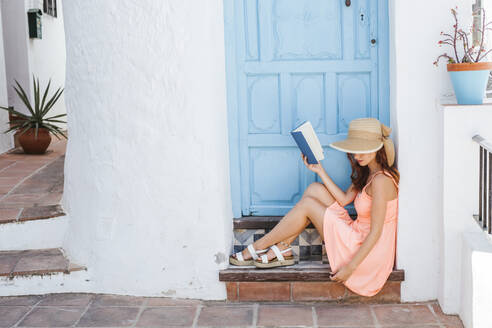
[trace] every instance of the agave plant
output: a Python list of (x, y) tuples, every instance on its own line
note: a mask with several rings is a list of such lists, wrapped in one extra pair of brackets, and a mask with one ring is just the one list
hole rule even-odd
[(12, 126), (3, 133), (6, 133), (15, 130), (21, 130), (20, 134), (23, 134), (31, 128), (35, 128), (35, 139), (37, 139), (39, 128), (45, 128), (59, 139), (61, 138), (57, 135), (61, 135), (66, 138), (68, 138), (59, 127), (52, 123), (67, 123), (64, 121), (58, 119), (67, 115), (65, 114), (61, 114), (49, 117), (45, 117), (46, 115), (58, 100), (65, 89), (58, 88), (52, 96), (47, 100), (48, 93), (51, 83), (51, 79), (50, 79), (46, 88), (43, 93), (42, 99), (39, 87), (39, 77), (37, 80), (33, 75), (34, 104), (31, 103), (26, 93), (17, 80), (15, 80), (16, 86), (13, 87), (19, 97), (31, 114), (29, 115), (24, 114), (13, 109), (13, 107), (4, 107), (0, 106), (0, 108), (8, 111), (17, 117), (11, 122)]

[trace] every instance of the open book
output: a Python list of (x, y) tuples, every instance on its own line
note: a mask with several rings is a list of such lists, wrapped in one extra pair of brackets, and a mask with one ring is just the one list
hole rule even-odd
[(324, 159), (324, 151), (316, 134), (310, 122), (311, 121), (304, 121), (298, 126), (290, 132), (301, 151), (307, 158), (307, 162), (310, 164), (319, 164), (319, 160), (320, 161)]

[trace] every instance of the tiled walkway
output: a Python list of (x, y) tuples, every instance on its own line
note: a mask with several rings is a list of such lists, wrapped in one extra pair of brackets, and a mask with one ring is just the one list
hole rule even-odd
[(62, 195), (63, 189), (63, 175), (64, 157), (66, 145), (66, 140), (52, 137), (52, 141), (46, 153), (41, 155), (32, 155), (24, 154), (20, 148), (0, 155), (0, 224), (9, 222), (39, 219), (58, 216), (64, 214), (58, 205)]
[(208, 301), (162, 298), (154, 298), (97, 294), (51, 294), (40, 296), (0, 297), (0, 327), (423, 327), (463, 327), (458, 317), (443, 315), (437, 303), (387, 304), (383, 305), (361, 304), (342, 305), (318, 302), (289, 304), (275, 303), (237, 303), (233, 304), (220, 301)]

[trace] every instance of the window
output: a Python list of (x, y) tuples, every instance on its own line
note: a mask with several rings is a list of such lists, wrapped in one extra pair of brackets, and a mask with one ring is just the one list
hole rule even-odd
[(43, 12), (54, 17), (57, 17), (57, 4), (56, 0), (44, 0), (43, 3)]

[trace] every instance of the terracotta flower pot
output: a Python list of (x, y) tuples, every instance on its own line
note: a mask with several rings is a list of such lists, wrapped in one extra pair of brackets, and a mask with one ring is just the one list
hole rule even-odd
[(479, 62), (477, 63), (463, 63), (447, 64), (447, 69), (450, 75), (458, 104), (482, 104), (485, 93), (490, 71), (492, 68), (492, 62)]
[(37, 139), (35, 139), (35, 128), (31, 128), (24, 133), (19, 136), (19, 142), (25, 153), (30, 154), (41, 154), (45, 153), (51, 141), (51, 137), (49, 131), (45, 128), (39, 128), (38, 131)]

